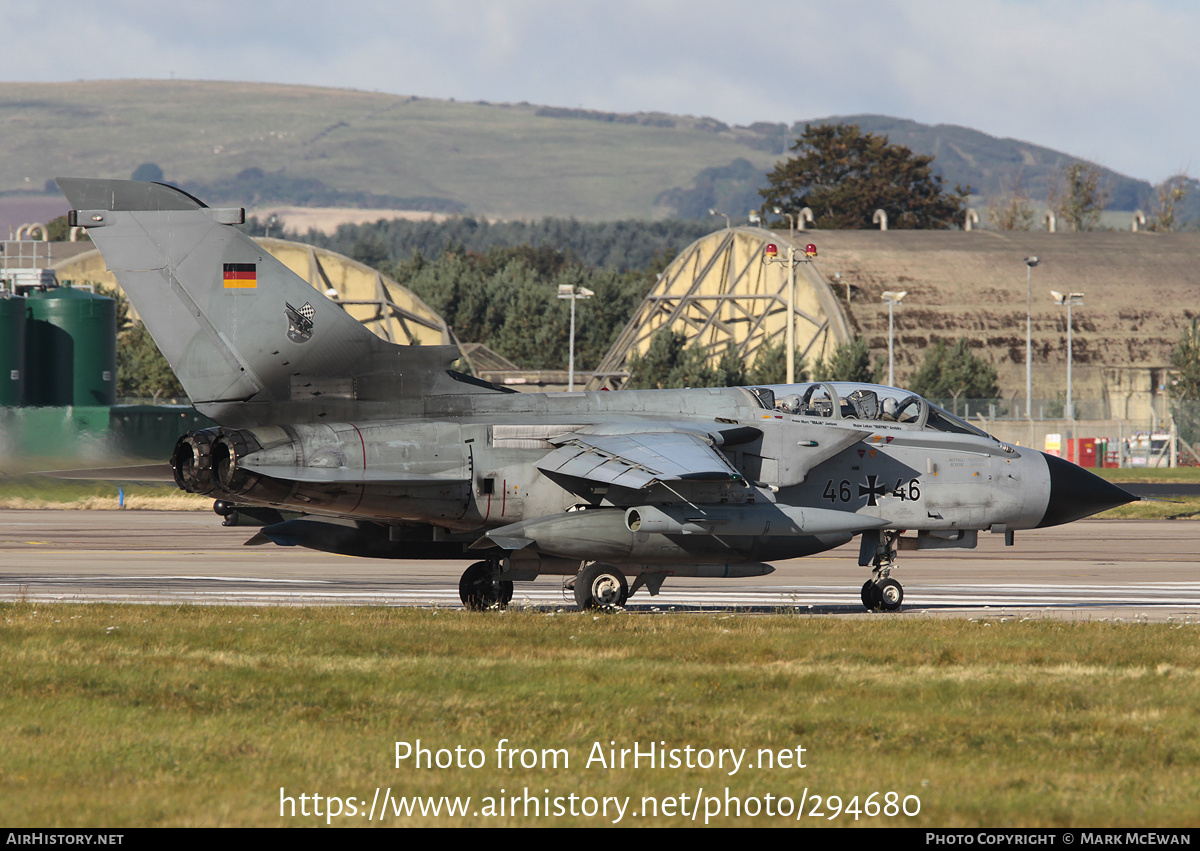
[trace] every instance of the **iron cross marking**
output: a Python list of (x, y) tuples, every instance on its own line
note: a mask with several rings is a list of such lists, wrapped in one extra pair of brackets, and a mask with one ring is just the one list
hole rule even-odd
[(868, 501), (867, 505), (873, 507), (878, 505), (878, 498), (884, 496), (887, 491), (886, 486), (877, 483), (877, 475), (868, 475), (866, 486), (860, 484), (858, 490), (859, 497), (868, 496)]

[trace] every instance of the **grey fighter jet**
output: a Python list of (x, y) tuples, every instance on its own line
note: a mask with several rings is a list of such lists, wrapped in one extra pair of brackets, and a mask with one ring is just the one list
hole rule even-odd
[(211, 208), (176, 187), (143, 182), (61, 178), (59, 184), (72, 204), (71, 223), (85, 226), (198, 409), (221, 426), (182, 435), (170, 459), (180, 488), (229, 502), (304, 514), (266, 526), (252, 541), (371, 557), (474, 560), (459, 582), (462, 602), (473, 610), (505, 605), (515, 582), (546, 574), (573, 577), (574, 598), (582, 608), (619, 606), (643, 585), (653, 596), (668, 576), (745, 577), (770, 573), (769, 562), (820, 553), (861, 536), (859, 564), (872, 570), (860, 594), (868, 610), (896, 610), (904, 591), (893, 575), (898, 549), (974, 548), (979, 531), (1002, 533), (1066, 523), (1137, 498), (1065, 460), (1002, 442), (912, 393), (884, 386), (836, 383), (685, 390), (516, 394), (451, 370), (457, 348), (399, 346), (381, 340), (232, 226), (244, 220), (244, 210)]

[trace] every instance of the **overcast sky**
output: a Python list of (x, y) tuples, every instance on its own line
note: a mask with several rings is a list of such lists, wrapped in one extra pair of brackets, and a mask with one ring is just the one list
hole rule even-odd
[(1194, 90), (1200, 73), (1200, 4), (1190, 0), (796, 0), (493, 0), (343, 0), (339, 2), (110, 0), (51, 5), (15, 0), (0, 0), (7, 38), (0, 54), (0, 81), (52, 81), (129, 78), (237, 80), (321, 85), (433, 97), (713, 116), (728, 123), (795, 120), (860, 113), (881, 113), (929, 123), (952, 123), (1045, 145), (1154, 183), (1182, 170), (1199, 173), (1200, 110)]

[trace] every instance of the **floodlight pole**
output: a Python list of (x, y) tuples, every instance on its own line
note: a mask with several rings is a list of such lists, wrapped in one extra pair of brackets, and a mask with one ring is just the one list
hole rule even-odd
[(894, 375), (894, 353), (893, 349), (894, 333), (894, 310), (895, 302), (889, 300), (889, 362), (888, 385), (895, 386)]
[[(1068, 419), (1074, 422), (1073, 391), (1072, 383), (1073, 361), (1073, 339), (1072, 304), (1070, 299), (1066, 300), (1068, 326), (1067, 331), (1068, 352), (1067, 385), (1066, 407)], [(1074, 429), (1072, 426), (1072, 436), (1074, 436)]]
[(794, 361), (795, 339), (794, 314), (795, 306), (795, 277), (794, 246), (789, 246), (788, 259), (788, 295), (786, 341), (787, 355), (786, 382), (792, 385), (795, 381), (795, 365)]
[(889, 312), (888, 362), (889, 367), (888, 378), (888, 386), (895, 386), (894, 377), (894, 360), (893, 353), (894, 321), (893, 312), (895, 306), (899, 304), (907, 294), (907, 291), (884, 291), (881, 297), (884, 302), (888, 304)]
[(795, 341), (794, 315), (795, 309), (795, 245), (789, 245), (787, 261), (788, 271), (788, 285), (787, 318), (785, 342), (787, 352), (786, 371), (786, 384), (795, 384), (795, 365), (794, 361)]
[(1073, 361), (1073, 335), (1072, 306), (1083, 304), (1084, 293), (1060, 293), (1056, 291), (1050, 291), (1056, 303), (1067, 308), (1067, 339), (1068, 349), (1067, 382), (1065, 416), (1072, 422), (1071, 436), (1074, 437), (1074, 425), (1075, 415), (1073, 403), (1073, 388), (1072, 383)]
[(1038, 264), (1040, 259), (1036, 256), (1027, 256), (1024, 261), (1027, 266), (1027, 334), (1026, 357), (1026, 418), (1031, 420), (1032, 380), (1032, 347), (1031, 320), (1032, 306), (1031, 283), (1031, 269)]
[(568, 391), (574, 391), (574, 370), (575, 336), (576, 300), (573, 296), (570, 300), (570, 323), (569, 346), (569, 362)]
[(788, 267), (788, 289), (786, 331), (787, 365), (786, 384), (795, 384), (795, 270), (798, 263), (810, 262), (817, 253), (815, 245), (810, 244), (805, 247), (803, 260), (796, 258), (796, 246), (789, 243), (787, 260), (779, 257), (777, 247), (772, 243), (764, 248), (763, 263), (786, 263)]
[(576, 301), (592, 297), (595, 293), (588, 289), (574, 285), (559, 285), (557, 298), (569, 300), (570, 304), (569, 366), (568, 375), (568, 391), (574, 391), (574, 370), (576, 311)]

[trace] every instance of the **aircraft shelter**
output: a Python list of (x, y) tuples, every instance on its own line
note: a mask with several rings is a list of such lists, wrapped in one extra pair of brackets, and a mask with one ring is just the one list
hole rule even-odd
[[(719, 360), (731, 343), (742, 362), (752, 364), (763, 345), (778, 345), (785, 341), (789, 299), (788, 248), (793, 248), (795, 280), (794, 315), (797, 364), (826, 357), (836, 346), (852, 339), (851, 327), (841, 305), (817, 265), (805, 258), (806, 234), (736, 226), (717, 231), (690, 244), (667, 267), (588, 382), (587, 389), (620, 389), (628, 378), (625, 366), (631, 354), (645, 355), (655, 334), (666, 328), (686, 335), (690, 346), (701, 345), (711, 363)], [(764, 263), (764, 248), (774, 243), (783, 262)]]

